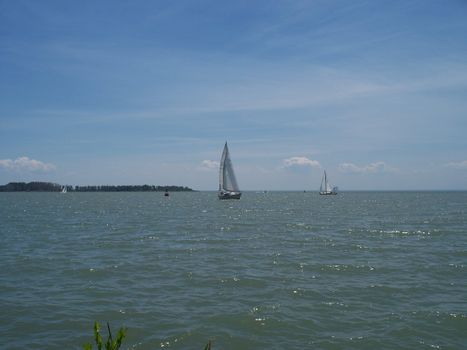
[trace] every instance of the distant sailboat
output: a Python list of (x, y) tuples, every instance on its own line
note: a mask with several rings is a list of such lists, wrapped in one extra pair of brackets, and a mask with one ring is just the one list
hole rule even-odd
[(328, 181), (326, 171), (324, 171), (324, 174), (321, 183), (319, 195), (337, 195), (338, 187), (331, 187), (330, 183)]
[(240, 199), (242, 193), (240, 191), (237, 183), (232, 164), (229, 153), (227, 142), (226, 141), (223, 151), (220, 163), (219, 180), (219, 186), (218, 199)]
[(62, 193), (67, 193), (67, 187), (65, 186), (63, 186), (61, 192)]

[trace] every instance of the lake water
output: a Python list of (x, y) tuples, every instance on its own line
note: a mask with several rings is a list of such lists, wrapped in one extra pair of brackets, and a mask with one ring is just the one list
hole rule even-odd
[(344, 192), (336, 196), (320, 196), (316, 193), (287, 192), (245, 193), (240, 201), (219, 201), (215, 192), (174, 193), (168, 198), (159, 193), (0, 193), (0, 349), (80, 349), (84, 343), (93, 341), (93, 321), (109, 322), (113, 330), (123, 325), (129, 330), (122, 349), (202, 349), (210, 338), (213, 350), (252, 349), (467, 349), (467, 192)]

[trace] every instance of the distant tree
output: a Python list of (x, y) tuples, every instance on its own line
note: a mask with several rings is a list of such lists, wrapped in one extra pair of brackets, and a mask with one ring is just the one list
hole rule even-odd
[(0, 192), (18, 192), (16, 191), (25, 192), (23, 191), (31, 192), (38, 192), (36, 191), (45, 192), (57, 192), (61, 191), (62, 187), (61, 185), (55, 183), (43, 182), (32, 182), (28, 183), (22, 182), (11, 182), (6, 185), (0, 186)]
[(189, 191), (193, 191), (191, 188), (182, 186), (176, 186), (172, 185), (168, 186), (142, 185), (121, 185), (83, 186), (68, 186), (70, 185), (63, 186), (59, 184), (46, 182), (32, 182), (28, 183), (22, 182), (11, 182), (6, 185), (0, 186), (0, 192), (34, 191), (53, 192), (60, 192), (64, 186), (68, 192), (155, 192), (153, 191), (161, 192), (168, 191), (172, 192)]

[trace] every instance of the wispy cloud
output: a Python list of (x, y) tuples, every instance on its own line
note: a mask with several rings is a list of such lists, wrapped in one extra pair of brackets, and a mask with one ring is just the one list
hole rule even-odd
[(296, 157), (291, 157), (283, 160), (283, 164), (285, 168), (294, 167), (304, 167), (302, 166), (317, 167), (317, 168), (321, 167), (320, 163), (316, 160), (313, 160), (306, 157), (300, 156), (294, 156)]
[(56, 166), (50, 163), (46, 163), (38, 160), (32, 159), (24, 156), (18, 158), (14, 160), (10, 159), (4, 159), (0, 160), (0, 168), (11, 171), (28, 171), (35, 172), (37, 171), (42, 172), (46, 172), (51, 171), (56, 169)]
[(457, 169), (467, 169), (467, 160), (463, 160), (463, 161), (456, 162), (452, 162), (445, 164), (445, 168), (446, 167)]
[(389, 167), (385, 162), (381, 161), (377, 161), (366, 165), (359, 166), (355, 164), (351, 163), (341, 163), (339, 166), (339, 171), (346, 173), (380, 173), (389, 171), (393, 171), (394, 169)]
[(201, 170), (209, 171), (212, 170), (217, 170), (219, 167), (219, 163), (218, 161), (208, 160), (203, 160), (199, 168)]

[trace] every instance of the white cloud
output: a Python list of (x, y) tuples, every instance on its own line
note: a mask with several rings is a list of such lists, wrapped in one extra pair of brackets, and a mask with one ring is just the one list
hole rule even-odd
[(16, 160), (6, 159), (0, 160), (0, 168), (12, 171), (33, 171), (31, 172), (38, 171), (47, 172), (56, 169), (55, 165), (37, 160), (31, 159), (25, 156), (14, 159)]
[(382, 161), (377, 161), (379, 162), (376, 162), (361, 166), (356, 165), (352, 163), (342, 163), (339, 165), (339, 169), (341, 172), (348, 173), (379, 173), (384, 172), (390, 170), (386, 163)]
[(218, 169), (220, 164), (218, 161), (208, 160), (203, 160), (201, 163), (200, 169), (203, 170), (209, 170)]
[(310, 159), (306, 157), (291, 157), (283, 160), (284, 167), (303, 166), (317, 167), (321, 167), (320, 163), (318, 161)]
[(467, 169), (467, 160), (463, 160), (465, 161), (453, 162), (451, 162), (444, 165), (447, 167), (457, 169)]

